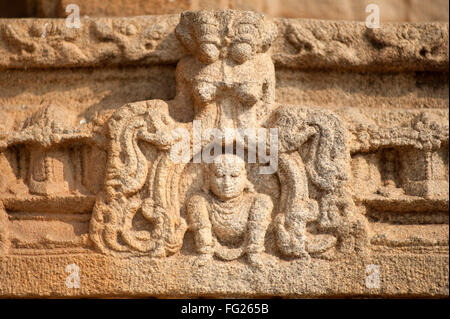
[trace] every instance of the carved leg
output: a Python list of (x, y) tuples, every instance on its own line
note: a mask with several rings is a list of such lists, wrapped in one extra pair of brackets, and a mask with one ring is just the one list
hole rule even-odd
[(262, 194), (255, 195), (255, 201), (250, 211), (248, 226), (248, 235), (247, 250), (249, 262), (253, 265), (258, 267), (262, 266), (262, 254), (265, 249), (264, 244), (266, 232), (270, 222), (270, 215), (273, 208), (273, 204), (269, 196)]
[(191, 229), (194, 233), (197, 250), (200, 255), (196, 261), (196, 265), (201, 266), (205, 265), (208, 261), (212, 259), (214, 252), (213, 238), (212, 231), (212, 226), (209, 217), (207, 205), (207, 201), (202, 195), (198, 195), (191, 198), (188, 204), (187, 208), (187, 212)]
[(276, 222), (277, 226), (278, 244), (280, 249), (285, 255), (309, 259), (310, 257), (306, 250), (306, 222), (304, 215), (308, 214), (308, 210), (304, 209), (296, 212), (289, 212), (288, 217), (281, 214), (277, 216)]
[(318, 211), (317, 206), (309, 198), (308, 184), (304, 165), (302, 159), (296, 152), (292, 154), (280, 154), (280, 162), (279, 177), (282, 184), (282, 193), (280, 214), (276, 217), (276, 231), (278, 239), (278, 245), (282, 253), (287, 256), (297, 257), (309, 259), (310, 257), (306, 250), (306, 223), (317, 218)]
[(292, 241), (292, 246), (293, 250), (292, 254), (297, 257), (309, 259), (309, 255), (306, 250), (306, 222), (299, 218), (293, 221), (292, 222), (292, 234), (293, 232)]

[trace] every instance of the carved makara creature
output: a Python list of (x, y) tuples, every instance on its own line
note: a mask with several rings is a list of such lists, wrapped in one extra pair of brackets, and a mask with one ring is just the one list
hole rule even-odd
[[(334, 235), (337, 239), (337, 247), (340, 252), (350, 252), (354, 250), (362, 254), (366, 253), (368, 239), (367, 234), (367, 220), (363, 216), (356, 212), (348, 185), (350, 169), (350, 155), (347, 149), (346, 132), (339, 118), (331, 112), (304, 109), (281, 106), (273, 114), (271, 125), (275, 126), (280, 128), (280, 168), (278, 174), (284, 188), (280, 202), (284, 204), (281, 208), (276, 220), (279, 249), (286, 255), (295, 256), (306, 256), (305, 239), (305, 230), (306, 224), (316, 220), (318, 230)], [(325, 249), (319, 246), (310, 248), (310, 253), (315, 253)], [(308, 188), (308, 179), (315, 191), (311, 192)]]
[[(91, 238), (97, 247), (103, 252), (113, 254), (146, 254), (160, 257), (178, 251), (181, 247), (186, 227), (184, 220), (180, 217), (176, 190), (170, 194), (172, 186), (177, 186), (180, 173), (170, 159), (168, 153), (164, 151), (170, 144), (170, 132), (169, 125), (174, 121), (144, 104), (138, 104), (126, 105), (114, 114), (108, 123), (110, 143), (108, 158), (105, 187), (104, 191), (100, 194), (95, 206), (91, 223)], [(140, 142), (146, 142), (154, 145), (162, 151), (150, 165), (139, 146)], [(133, 219), (138, 212), (152, 225), (152, 232), (135, 230), (133, 226)], [(156, 134), (148, 131), (152, 128), (156, 129)]]
[[(229, 154), (204, 169), (208, 180), (203, 190), (190, 198), (186, 204), (189, 226), (182, 216), (178, 191), (179, 183), (186, 164), (172, 162), (168, 153), (175, 141), (171, 132), (177, 128), (185, 128), (192, 133), (193, 120), (201, 120), (202, 129), (215, 128), (221, 130), (232, 128), (278, 128), (280, 149), (278, 177), (281, 185), (281, 199), (274, 223), (278, 247), (282, 255), (309, 258), (309, 253), (320, 253), (333, 246), (315, 247), (307, 243), (307, 225), (316, 223), (318, 231), (336, 237), (338, 251), (363, 251), (367, 241), (366, 220), (356, 212), (347, 186), (350, 158), (346, 143), (346, 133), (339, 118), (331, 112), (297, 107), (281, 106), (275, 103), (275, 69), (268, 50), (276, 35), (276, 26), (257, 13), (222, 10), (220, 11), (183, 12), (175, 33), (189, 54), (179, 61), (176, 72), (177, 94), (173, 101), (154, 100), (128, 104), (120, 108), (111, 118), (108, 125), (110, 145), (108, 151), (107, 175), (104, 189), (98, 197), (91, 222), (91, 239), (103, 253), (164, 256), (180, 251), (185, 231), (189, 228), (194, 232), (200, 258), (198, 264), (204, 264), (214, 255), (231, 261), (246, 253), (251, 263), (259, 265), (264, 249), (264, 241), (273, 208), (271, 197), (255, 192), (246, 176), (244, 163)], [(134, 225), (136, 215), (140, 215), (148, 222), (144, 228)], [(236, 160), (233, 165), (222, 162), (227, 158)]]

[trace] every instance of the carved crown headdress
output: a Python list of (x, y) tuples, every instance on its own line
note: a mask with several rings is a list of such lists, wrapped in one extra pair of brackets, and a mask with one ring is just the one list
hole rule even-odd
[(230, 57), (238, 63), (242, 63), (250, 59), (256, 54), (266, 52), (270, 47), (277, 34), (277, 29), (275, 25), (267, 20), (264, 15), (249, 11), (245, 12), (241, 12), (230, 10), (221, 10), (217, 11), (197, 11), (199, 12), (188, 11), (181, 14), (180, 22), (176, 28), (175, 33), (178, 39), (188, 52), (198, 57), (202, 62), (211, 63), (221, 58)]

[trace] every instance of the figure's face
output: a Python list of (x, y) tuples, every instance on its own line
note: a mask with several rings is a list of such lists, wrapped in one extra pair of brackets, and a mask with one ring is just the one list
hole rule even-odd
[(223, 160), (213, 163), (210, 172), (210, 189), (217, 197), (223, 200), (227, 200), (235, 198), (242, 194), (245, 188), (247, 180), (244, 162), (232, 159), (228, 162)]

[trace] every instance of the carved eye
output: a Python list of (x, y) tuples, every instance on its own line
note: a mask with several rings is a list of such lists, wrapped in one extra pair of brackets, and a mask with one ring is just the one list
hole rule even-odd
[(216, 172), (215, 175), (217, 178), (223, 178), (224, 176), (224, 174), (220, 172)]
[(196, 25), (195, 31), (199, 42), (205, 41), (208, 42), (213, 42), (218, 40), (217, 38), (219, 33), (219, 29), (218, 26), (209, 23), (205, 23), (197, 26)]
[(238, 177), (239, 177), (239, 173), (232, 173), (231, 176), (235, 178)]

